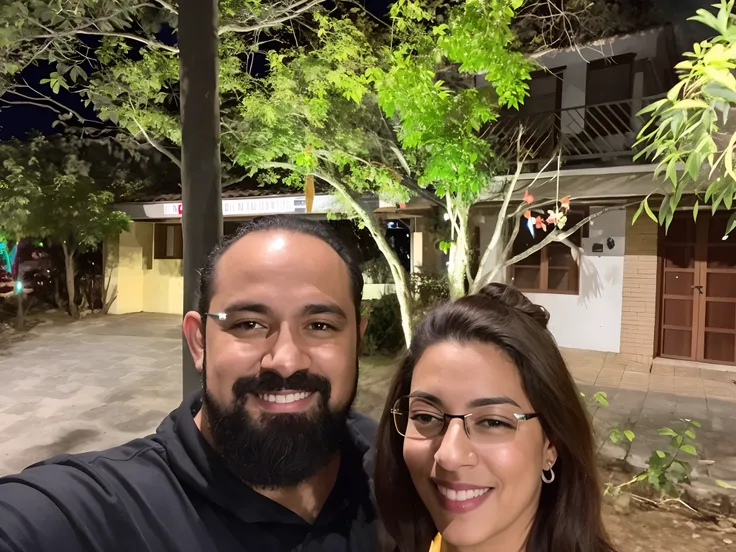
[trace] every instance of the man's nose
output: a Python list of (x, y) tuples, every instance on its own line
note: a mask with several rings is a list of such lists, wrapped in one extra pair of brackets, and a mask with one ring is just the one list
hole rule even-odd
[(302, 345), (298, 336), (292, 330), (287, 323), (283, 323), (279, 329), (271, 345), (262, 359), (261, 365), (263, 369), (271, 370), (278, 373), (285, 378), (298, 371), (310, 368), (310, 360), (308, 355), (303, 352)]
[(456, 471), (462, 467), (473, 467), (477, 462), (477, 457), (469, 438), (465, 431), (463, 420), (459, 419), (451, 420), (443, 437), (440, 446), (434, 456), (435, 460), (444, 470), (451, 471)]

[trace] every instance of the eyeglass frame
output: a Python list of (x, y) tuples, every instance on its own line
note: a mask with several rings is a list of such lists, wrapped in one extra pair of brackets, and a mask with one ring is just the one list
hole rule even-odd
[[(448, 414), (435, 405), (431, 405), (436, 407), (439, 412), (443, 415), (443, 426), (439, 433), (433, 437), (423, 437), (416, 440), (430, 440), (445, 434), (449, 426), (450, 422), (454, 419), (458, 419), (462, 420), (464, 431), (468, 439), (472, 440), (467, 424), (466, 420), (471, 417), (474, 413), (460, 414)], [(407, 427), (410, 420), (409, 416), (409, 412), (402, 412), (396, 408), (400, 401), (407, 399), (417, 398), (410, 395), (406, 395), (397, 399), (390, 410), (394, 423), (394, 428), (402, 437), (412, 439), (412, 437), (408, 437), (400, 431), (396, 416), (405, 414), (407, 417)], [(534, 412), (532, 413), (512, 413), (517, 422), (526, 421), (540, 417), (539, 413)], [(518, 431), (518, 424), (514, 431)], [(420, 399), (426, 401), (427, 399)]]
[(219, 321), (222, 322), (226, 321), (228, 317), (228, 313), (224, 312), (214, 313), (205, 312), (204, 315), (205, 319), (207, 318), (211, 318)]

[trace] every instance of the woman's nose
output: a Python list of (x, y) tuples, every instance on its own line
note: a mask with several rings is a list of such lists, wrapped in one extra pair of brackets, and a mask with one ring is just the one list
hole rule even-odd
[(471, 442), (465, 430), (464, 421), (460, 419), (452, 419), (448, 425), (445, 433), (442, 438), (441, 444), (434, 456), (436, 462), (444, 469), (448, 471), (455, 471), (462, 467), (473, 467), (477, 462), (477, 456), (474, 450)]

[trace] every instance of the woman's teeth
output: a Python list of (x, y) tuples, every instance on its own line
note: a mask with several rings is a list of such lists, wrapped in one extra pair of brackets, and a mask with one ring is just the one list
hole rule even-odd
[(274, 395), (272, 394), (258, 394), (259, 398), (264, 401), (273, 403), (286, 404), (305, 399), (311, 395), (311, 392), (299, 392), (301, 393), (285, 394)]
[(437, 485), (439, 492), (444, 496), (450, 500), (457, 501), (464, 501), (479, 497), (487, 493), (492, 488), (482, 488), (467, 490), (457, 491)]

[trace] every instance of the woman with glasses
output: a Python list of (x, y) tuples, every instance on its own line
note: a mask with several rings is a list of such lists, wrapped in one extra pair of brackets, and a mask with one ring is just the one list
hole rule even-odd
[(512, 287), (491, 283), (479, 292), (435, 309), (418, 325), (407, 356), (393, 380), (379, 428), (375, 483), (377, 504), (385, 532), (385, 549), (395, 552), (614, 552), (601, 520), (601, 497), (591, 424), (571, 376), (555, 342), (547, 328), (549, 314)]

